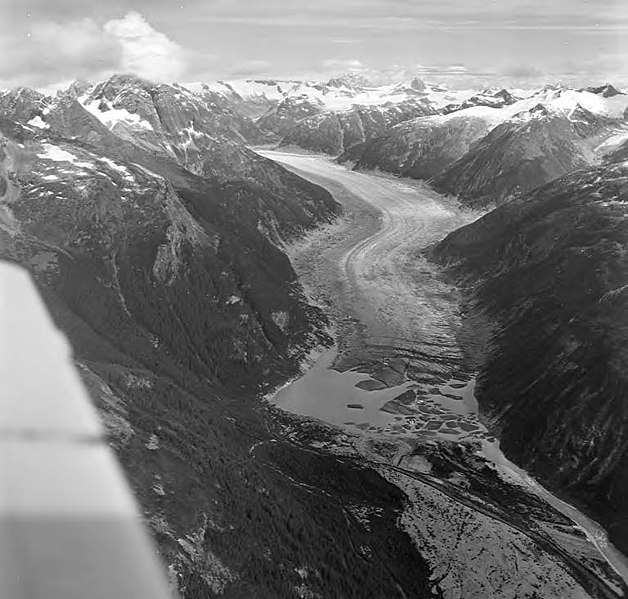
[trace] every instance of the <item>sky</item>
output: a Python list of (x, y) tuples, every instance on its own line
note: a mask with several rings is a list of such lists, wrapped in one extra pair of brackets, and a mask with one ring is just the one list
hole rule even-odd
[(305, 78), (324, 79), (347, 72), (358, 73), (377, 82), (418, 77), (456, 87), (479, 87), (489, 85), (531, 87), (548, 82), (575, 85), (599, 84), (608, 81), (628, 87), (628, 0), (154, 0), (0, 0), (0, 89), (23, 85), (50, 90), (80, 78), (98, 82), (115, 72), (133, 73), (154, 81), (183, 82), (251, 78)]

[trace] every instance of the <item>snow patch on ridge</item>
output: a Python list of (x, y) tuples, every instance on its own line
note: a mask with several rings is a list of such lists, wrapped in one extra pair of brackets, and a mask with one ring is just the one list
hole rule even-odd
[(39, 115), (37, 115), (30, 120), (29, 120), (27, 124), (41, 129), (49, 129), (51, 125), (49, 125), (43, 121)]
[(99, 108), (105, 100), (95, 100), (86, 104), (84, 98), (78, 100), (84, 108), (110, 129), (113, 129), (118, 123), (122, 123), (135, 126), (144, 129), (152, 131), (154, 129), (149, 122), (141, 118), (138, 114), (130, 112), (123, 108), (113, 108), (110, 103), (106, 103), (108, 110), (104, 111)]
[(117, 164), (117, 163), (110, 159), (105, 157), (99, 157), (98, 160), (104, 163), (112, 169), (118, 171), (126, 177), (130, 176), (130, 172), (125, 166)]
[(43, 152), (37, 154), (38, 157), (44, 159), (56, 162), (69, 162), (77, 166), (85, 168), (94, 168), (92, 163), (79, 161), (75, 155), (54, 145), (45, 143), (47, 144), (43, 144)]

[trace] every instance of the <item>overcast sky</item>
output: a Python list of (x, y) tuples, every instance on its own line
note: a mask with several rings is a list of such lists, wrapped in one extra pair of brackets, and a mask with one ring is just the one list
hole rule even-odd
[(300, 77), (322, 78), (350, 70), (374, 77), (388, 76), (398, 78), (416, 75), (458, 86), (500, 84), (528, 86), (550, 81), (580, 85), (610, 81), (628, 85), (628, 0), (139, 0), (0, 0), (0, 88), (21, 85), (44, 87), (83, 78), (99, 80), (114, 72), (132, 72), (150, 79), (165, 81), (196, 81), (235, 78)]

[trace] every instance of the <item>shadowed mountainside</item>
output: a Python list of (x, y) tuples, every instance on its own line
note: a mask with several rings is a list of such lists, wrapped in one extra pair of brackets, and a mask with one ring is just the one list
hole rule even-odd
[(579, 501), (606, 526), (612, 539), (624, 552), (628, 552), (628, 417), (626, 363), (628, 356), (628, 263), (625, 250), (628, 240), (628, 172), (623, 164), (575, 172), (501, 206), (474, 223), (451, 234), (435, 248), (434, 255), (466, 289), (467, 302), (466, 313), (467, 327), (484, 321), (487, 340), (476, 391), (481, 408), (499, 434), (504, 452), (519, 464), (540, 476), (552, 487)]

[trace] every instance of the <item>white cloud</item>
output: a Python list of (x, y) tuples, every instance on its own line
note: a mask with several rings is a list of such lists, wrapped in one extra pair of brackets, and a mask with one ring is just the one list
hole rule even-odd
[(143, 16), (135, 12), (131, 12), (119, 19), (111, 20), (103, 24), (89, 18), (59, 22), (50, 20), (36, 20), (21, 29), (12, 29), (5, 23), (0, 22), (0, 88), (24, 85), (49, 90), (57, 88), (60, 83), (82, 78), (96, 81), (104, 79), (116, 72), (132, 73), (153, 81), (176, 81), (186, 73), (188, 56), (182, 47), (162, 33), (153, 28)]
[(162, 33), (153, 28), (143, 16), (136, 12), (129, 12), (121, 19), (109, 20), (104, 26), (104, 30), (109, 36), (120, 44), (122, 51), (120, 70), (132, 73), (153, 81), (175, 81), (183, 75), (186, 69), (185, 53), (182, 47)]
[(99, 75), (109, 72), (119, 64), (121, 53), (120, 44), (109, 37), (95, 21), (87, 19), (62, 23), (51, 21), (34, 22), (28, 33), (24, 31), (12, 32), (8, 27), (0, 32), (0, 82), (6, 82), (10, 85), (24, 84), (31, 85), (49, 84), (59, 80)]
[[(32, 43), (46, 49), (48, 53), (52, 51), (55, 55), (55, 59), (66, 59), (74, 61), (87, 58), (91, 62), (97, 55), (103, 63), (107, 63), (107, 55), (117, 58), (117, 50), (115, 42), (109, 39), (96, 22), (89, 18), (85, 18), (78, 21), (69, 22), (62, 24), (50, 21), (46, 22), (35, 23), (30, 36)], [(47, 59), (51, 59), (49, 53)]]

